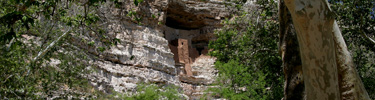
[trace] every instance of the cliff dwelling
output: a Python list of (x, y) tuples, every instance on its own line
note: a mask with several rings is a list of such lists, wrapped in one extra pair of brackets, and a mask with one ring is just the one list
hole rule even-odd
[(182, 9), (187, 8), (175, 3), (170, 3), (168, 7), (167, 12), (166, 23), (165, 21), (166, 26), (164, 30), (164, 37), (168, 40), (170, 49), (174, 55), (174, 59), (177, 66), (182, 66), (182, 68), (177, 68), (180, 75), (192, 76), (194, 73), (192, 72), (191, 65), (199, 56), (207, 55), (208, 51), (208, 46), (209, 40), (213, 38), (213, 30), (218, 27), (220, 22), (220, 18), (216, 18), (212, 16), (208, 15), (199, 14), (199, 12), (189, 11), (189, 9)]

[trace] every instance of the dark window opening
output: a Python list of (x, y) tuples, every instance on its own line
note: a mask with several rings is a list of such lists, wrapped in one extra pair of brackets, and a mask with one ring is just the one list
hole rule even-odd
[(170, 44), (174, 46), (178, 46), (178, 39), (177, 39), (170, 41)]
[(205, 49), (200, 47), (198, 48), (196, 48), (199, 54), (200, 55), (201, 55), (203, 50)]

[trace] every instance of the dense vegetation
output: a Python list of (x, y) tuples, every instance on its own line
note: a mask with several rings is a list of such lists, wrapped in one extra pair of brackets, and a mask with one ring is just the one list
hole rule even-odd
[(163, 99), (170, 100), (182, 100), (187, 98), (183, 97), (180, 91), (179, 89), (178, 91), (178, 87), (171, 85), (163, 86), (159, 86), (156, 84), (150, 84), (140, 83), (139, 85), (138, 83), (137, 89), (136, 89), (138, 93), (131, 95), (132, 94), (127, 94), (115, 92), (110, 95), (101, 94), (97, 99), (104, 99), (109, 100), (113, 99), (130, 100), (159, 100)]
[[(102, 95), (90, 87), (84, 75), (92, 70), (86, 70), (87, 63), (83, 62), (87, 58), (86, 51), (76, 47), (69, 42), (73, 35), (83, 34), (85, 29), (90, 29), (100, 35), (103, 33), (94, 23), (100, 20), (93, 10), (88, 8), (97, 8), (101, 2), (107, 0), (89, 0), (85, 2), (74, 0), (41, 0), (0, 0), (0, 99), (26, 99), (59, 98), (65, 99), (74, 97), (91, 98)], [(216, 32), (217, 36), (216, 41), (210, 42), (209, 47), (214, 50), (209, 55), (217, 57), (216, 67), (219, 71), (219, 76), (215, 85), (219, 85), (219, 88), (211, 88), (210, 91), (214, 93), (212, 96), (231, 99), (281, 99), (283, 96), (283, 75), (281, 65), (281, 60), (277, 50), (278, 33), (277, 10), (277, 3), (273, 0), (258, 0), (259, 6), (254, 8), (247, 8), (243, 5), (247, 0), (230, 0), (236, 5), (227, 5), (237, 7), (240, 12), (230, 19), (226, 19), (223, 23), (224, 27)], [(353, 56), (353, 58), (366, 89), (372, 99), (375, 99), (375, 42), (371, 42), (370, 38), (374, 36), (375, 15), (374, 14), (375, 3), (371, 0), (329, 0), (331, 4), (332, 9), (337, 12), (337, 19), (347, 44)], [(166, 87), (164, 92), (156, 85), (142, 85), (136, 89), (145, 91), (131, 97), (120, 93), (120, 98), (129, 99), (158, 99), (162, 98), (175, 99), (182, 99), (176, 92), (180, 92), (174, 87)], [(134, 0), (135, 6), (144, 0)], [(98, 47), (98, 51), (103, 51), (105, 47)], [(76, 7), (81, 10), (72, 13)], [(54, 65), (57, 60), (60, 61), (58, 66)], [(116, 3), (118, 0), (108, 0)], [(132, 17), (132, 12), (127, 15)], [(140, 19), (135, 17), (135, 21)], [(94, 43), (88, 42), (89, 45)]]
[[(74, 4), (78, 4), (78, 2), (64, 2), (57, 0), (47, 0), (43, 2), (32, 0), (0, 0), (0, 39), (0, 51), (0, 67), (1, 71), (0, 96), (1, 99), (18, 99), (55, 98), (81, 97), (90, 98), (92, 95), (90, 86), (85, 78), (84, 74), (89, 71), (83, 69), (87, 66), (77, 59), (85, 59), (84, 51), (77, 49), (69, 44), (68, 40), (70, 36), (66, 33), (75, 33), (81, 25), (70, 23), (79, 21), (84, 22), (88, 22), (89, 17), (78, 19), (79, 14), (73, 14), (68, 12), (70, 6)], [(59, 59), (59, 66), (52, 65)], [(41, 40), (39, 42), (34, 40)]]
[[(230, 20), (225, 20), (224, 23), (225, 26), (220, 30), (216, 32), (217, 38), (215, 41), (210, 42), (209, 47), (214, 50), (208, 54), (217, 57), (217, 61), (214, 66), (219, 70), (219, 77), (217, 81), (219, 88), (212, 88), (211, 91), (215, 93), (213, 94), (225, 98), (237, 100), (243, 99), (266, 100), (282, 99), (283, 95), (283, 75), (281, 65), (281, 59), (278, 53), (277, 38), (278, 40), (277, 7), (276, 9), (277, 3), (273, 1), (262, 0), (257, 2), (260, 6), (251, 8), (241, 8), (242, 12), (235, 16)], [(240, 2), (237, 6), (244, 4)]]
[[(277, 51), (278, 28), (276, 14), (276, 5), (273, 1), (263, 0), (256, 2), (260, 5), (259, 10), (241, 13), (232, 20), (226, 20), (224, 24), (224, 28), (217, 32), (217, 40), (210, 43), (209, 47), (214, 50), (209, 54), (218, 58), (218, 60), (215, 65), (219, 72), (218, 84), (220, 88), (214, 88), (210, 90), (220, 97), (232, 99), (281, 99), (283, 96), (283, 84), (281, 62)], [(367, 91), (373, 100), (375, 97), (375, 76), (375, 67), (374, 58), (375, 42), (373, 42), (368, 38), (375, 35), (369, 33), (374, 32), (375, 19), (374, 10), (374, 2), (370, 0), (353, 1), (351, 0), (329, 0), (334, 11), (337, 12), (337, 19), (347, 44), (351, 52), (358, 71)], [(244, 2), (234, 1), (240, 7)]]

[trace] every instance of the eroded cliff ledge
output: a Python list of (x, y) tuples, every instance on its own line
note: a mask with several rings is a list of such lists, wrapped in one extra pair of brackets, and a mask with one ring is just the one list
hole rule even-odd
[[(208, 50), (208, 43), (213, 37), (214, 30), (221, 27), (220, 23), (223, 19), (228, 18), (237, 10), (230, 6), (225, 6), (225, 2), (221, 1), (175, 0), (146, 0), (137, 6), (134, 5), (132, 0), (119, 0), (119, 4), (115, 4), (108, 2), (102, 5), (97, 12), (101, 20), (99, 26), (105, 30), (105, 34), (100, 36), (90, 31), (71, 40), (80, 48), (88, 50), (88, 54), (91, 58), (88, 62), (95, 71), (89, 75), (89, 79), (94, 86), (103, 91), (110, 93), (112, 90), (120, 92), (135, 92), (135, 88), (140, 82), (153, 83), (161, 85), (167, 85), (172, 84), (182, 88), (183, 93), (191, 99), (197, 99), (202, 95), (208, 84), (212, 83), (216, 74), (214, 67), (215, 58), (207, 56)], [(107, 45), (106, 41), (112, 40), (117, 40), (116, 44), (112, 45)], [(94, 44), (89, 45), (81, 40), (94, 42)], [(129, 16), (130, 11), (137, 13)], [(139, 17), (143, 20), (134, 20)], [(101, 37), (108, 37), (108, 40)], [(105, 50), (98, 48), (106, 48)]]

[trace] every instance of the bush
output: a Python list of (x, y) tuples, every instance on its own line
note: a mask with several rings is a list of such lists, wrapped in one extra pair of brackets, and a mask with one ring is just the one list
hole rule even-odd
[[(224, 27), (215, 33), (217, 36), (217, 40), (209, 42), (209, 48), (213, 50), (209, 54), (212, 56), (217, 57), (217, 61), (215, 65), (219, 72), (219, 78), (217, 79), (218, 83), (213, 85), (218, 85), (218, 88), (214, 88), (208, 89), (217, 96), (230, 99), (273, 99), (281, 99), (283, 96), (283, 75), (281, 65), (281, 59), (278, 53), (277, 41), (278, 37), (278, 24), (274, 15), (276, 15), (273, 10), (265, 10), (254, 8), (255, 11), (245, 12), (229, 20), (228, 19), (224, 21)], [(276, 4), (268, 1), (269, 5)], [(269, 6), (261, 6), (266, 8)]]
[[(129, 96), (129, 94), (123, 93), (125, 94), (119, 93), (115, 93), (114, 95), (106, 97), (105, 99), (116, 99), (133, 100), (158, 100), (162, 99), (171, 100), (179, 100), (184, 98), (180, 95), (181, 93), (179, 92), (177, 87), (172, 85), (162, 87), (155, 84), (149, 84), (147, 85), (142, 83), (137, 85), (137, 91), (138, 93)], [(116, 97), (117, 96), (119, 97)]]
[(225, 63), (223, 63), (219, 61), (215, 63), (216, 68), (219, 70), (219, 77), (217, 81), (217, 86), (218, 84), (219, 88), (210, 88), (209, 91), (213, 91), (215, 92), (211, 95), (218, 95), (223, 98), (226, 98), (232, 100), (250, 100), (248, 99), (257, 100), (261, 100), (270, 99), (269, 95), (270, 91), (267, 91), (266, 83), (265, 79), (267, 75), (262, 72), (263, 71), (258, 71), (254, 72), (251, 68), (240, 64), (238, 60), (230, 60), (229, 62)]

